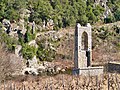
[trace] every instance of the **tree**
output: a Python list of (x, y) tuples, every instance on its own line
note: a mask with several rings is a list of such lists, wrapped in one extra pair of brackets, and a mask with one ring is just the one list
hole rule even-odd
[(6, 49), (12, 52), (13, 50), (14, 52), (14, 48), (12, 48), (18, 44), (18, 41), (15, 39), (17, 38), (13, 38), (11, 37), (7, 34), (1, 31), (3, 30), (0, 30), (0, 31), (0, 43), (3, 44)]
[(86, 25), (88, 21), (88, 17), (87, 19), (86, 15), (83, 15), (79, 18), (78, 18), (77, 22), (81, 24), (82, 25)]
[(16, 20), (17, 22), (20, 17), (18, 10), (16, 10), (13, 8), (9, 9), (8, 9), (5, 14), (5, 17), (11, 21)]
[[(38, 19), (39, 20), (39, 17), (42, 21), (45, 20), (46, 21), (51, 18), (52, 14), (52, 10), (53, 12), (52, 7), (49, 2), (50, 1), (48, 1), (39, 0), (35, 2), (35, 5), (33, 5), (33, 9), (34, 11), (31, 16), (33, 17), (31, 18), (30, 19), (35, 21), (36, 23), (39, 21), (36, 21)], [(37, 18), (37, 19), (36, 20), (36, 18)], [(40, 23), (38, 23), (38, 24), (39, 24)]]
[(27, 32), (25, 34), (25, 43), (30, 42), (30, 41), (35, 39), (36, 34), (35, 33), (33, 34), (32, 30), (27, 24)]
[(77, 1), (79, 2), (75, 2), (73, 7), (74, 7), (73, 13), (75, 14), (73, 14), (77, 22), (78, 22), (82, 25), (85, 25), (87, 23), (88, 19), (86, 16), (86, 11), (85, 13), (86, 9), (86, 2), (82, 0)]
[(49, 48), (46, 49), (44, 48), (39, 47), (37, 53), (37, 57), (42, 61), (52, 61), (55, 57), (55, 51)]
[(117, 22), (118, 21), (120, 20), (120, 8), (119, 8), (115, 11), (114, 15)]
[(115, 21), (115, 20), (114, 16), (110, 15), (108, 17), (104, 19), (104, 23), (111, 23)]
[(96, 22), (96, 17), (92, 11), (91, 11), (87, 13), (87, 16), (90, 23)]
[(36, 41), (39, 47), (38, 48), (36, 53), (37, 57), (38, 58), (40, 59), (38, 60), (45, 61), (51, 61), (55, 58), (56, 52), (56, 51), (52, 49), (50, 45), (46, 45), (46, 38), (44, 37), (42, 37), (41, 40), (38, 40)]
[(4, 17), (6, 8), (6, 5), (2, 2), (0, 2), (0, 19)]
[(94, 3), (94, 0), (87, 0), (86, 4), (87, 4), (88, 7), (90, 5), (91, 7)]
[(27, 32), (25, 34), (25, 42), (30, 42), (32, 39), (32, 35), (28, 29)]

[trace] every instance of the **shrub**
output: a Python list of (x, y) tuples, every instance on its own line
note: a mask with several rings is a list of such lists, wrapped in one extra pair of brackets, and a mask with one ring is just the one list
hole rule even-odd
[(114, 16), (110, 16), (112, 15), (108, 16), (108, 17), (104, 19), (104, 23), (113, 23), (115, 20)]
[(39, 45), (38, 49), (36, 53), (38, 58), (42, 61), (52, 61), (55, 57), (56, 52), (52, 49), (49, 47), (52, 47), (48, 45), (46, 48), (45, 42), (45, 38), (44, 37), (40, 40), (37, 40), (37, 44)]
[(50, 61), (51, 62), (55, 57), (55, 51), (49, 48), (47, 49), (39, 47), (37, 53), (37, 57), (42, 61)]
[(0, 42), (5, 45), (3, 46), (10, 51), (14, 51), (13, 47), (17, 45), (18, 43), (18, 41), (14, 38), (11, 37), (5, 33), (1, 31), (0, 32)]
[(22, 54), (25, 59), (31, 59), (35, 56), (33, 55), (36, 55), (36, 48), (33, 46), (29, 46), (31, 45), (24, 44), (22, 48)]

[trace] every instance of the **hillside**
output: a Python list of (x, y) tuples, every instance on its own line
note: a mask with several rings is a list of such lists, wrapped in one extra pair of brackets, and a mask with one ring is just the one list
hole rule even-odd
[[(35, 55), (40, 61), (51, 61), (57, 58), (54, 56), (56, 56), (67, 59), (68, 57), (72, 59), (71, 55), (69, 55), (68, 52), (72, 55), (73, 45), (69, 44), (73, 42), (72, 38), (74, 37), (70, 36), (74, 34), (69, 34), (69, 29), (66, 30), (67, 27), (75, 27), (76, 22), (78, 22), (82, 25), (86, 25), (86, 23), (90, 22), (93, 26), (97, 23), (102, 24), (114, 22), (119, 21), (119, 4), (120, 2), (117, 0), (100, 0), (102, 1), (96, 0), (97, 1), (91, 0), (86, 0), (88, 1), (80, 0), (55, 0), (57, 1), (51, 0), (42, 1), (44, 0), (39, 0), (33, 1), (35, 0), (18, 1), (10, 0), (12, 1), (6, 0), (2, 0), (4, 1), (0, 2), (1, 7), (0, 20), (1, 24), (0, 22), (1, 31), (4, 32), (4, 30), (7, 34), (7, 35), (3, 33), (1, 35), (3, 39), (1, 41), (9, 51), (14, 52), (14, 50), (18, 57), (19, 56), (24, 58), (28, 60), (28, 59), (32, 59)], [(69, 46), (67, 45), (71, 45), (68, 47), (72, 47), (72, 50), (69, 50), (65, 52), (61, 50), (61, 48), (64, 48)], [(56, 50), (56, 47), (59, 47), (58, 50)], [(64, 52), (66, 55), (62, 54)], [(13, 38), (9, 38), (9, 36), (11, 37)], [(63, 43), (64, 45), (60, 44)]]
[[(22, 74), (42, 75), (43, 72), (46, 75), (55, 75), (61, 73), (71, 73), (71, 70), (74, 66), (74, 32), (76, 23), (80, 23), (83, 27), (89, 22), (92, 26), (92, 48), (93, 52), (92, 59), (92, 65), (103, 65), (109, 61), (120, 61), (120, 17), (119, 19), (120, 13), (120, 0), (19, 0), (2, 0), (0, 3), (0, 49), (1, 51), (0, 60), (4, 62), (5, 66), (3, 65), (0, 73), (4, 71), (6, 72), (3, 75), (5, 80), (7, 78), (12, 77), (12, 75), (17, 73), (11, 73), (14, 71), (6, 71), (8, 69), (4, 69), (4, 67), (10, 69), (6, 67), (9, 57), (13, 55), (13, 59), (10, 58), (11, 63), (10, 64), (10, 68), (15, 69), (16, 70), (14, 59), (19, 62), (20, 60), (20, 66), (21, 70), (18, 71)], [(26, 72), (25, 69), (29, 70), (33, 69), (34, 72)], [(39, 69), (39, 73), (35, 72), (36, 68)]]

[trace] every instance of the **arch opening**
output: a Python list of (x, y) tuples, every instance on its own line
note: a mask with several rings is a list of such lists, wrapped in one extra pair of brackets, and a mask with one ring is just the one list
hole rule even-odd
[(88, 50), (88, 35), (85, 31), (82, 33), (82, 37), (80, 38), (82, 38), (81, 45), (81, 49), (84, 50)]

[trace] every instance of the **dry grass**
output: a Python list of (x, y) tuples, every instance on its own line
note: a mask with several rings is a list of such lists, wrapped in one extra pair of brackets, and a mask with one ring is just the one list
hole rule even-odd
[[(5, 85), (6, 86), (6, 90), (10, 90), (10, 85), (12, 88), (16, 88), (13, 90), (107, 90), (108, 88), (108, 79), (109, 81), (109, 90), (120, 90), (119, 85), (120, 87), (120, 75), (118, 74), (106, 74), (98, 76), (73, 76), (65, 74), (63, 76), (63, 74), (61, 75), (57, 75), (53, 77), (47, 76), (39, 77), (35, 77), (31, 76), (23, 77), (26, 78), (22, 81), (15, 80), (11, 81), (7, 81)], [(4, 86), (4, 84), (2, 84), (0, 90), (3, 90)], [(12, 86), (11, 84), (12, 81)]]
[(9, 77), (13, 74), (17, 72), (19, 75), (20, 70), (22, 69), (23, 65), (21, 58), (16, 57), (14, 54), (7, 52), (0, 48), (0, 79), (1, 81), (8, 78)]

